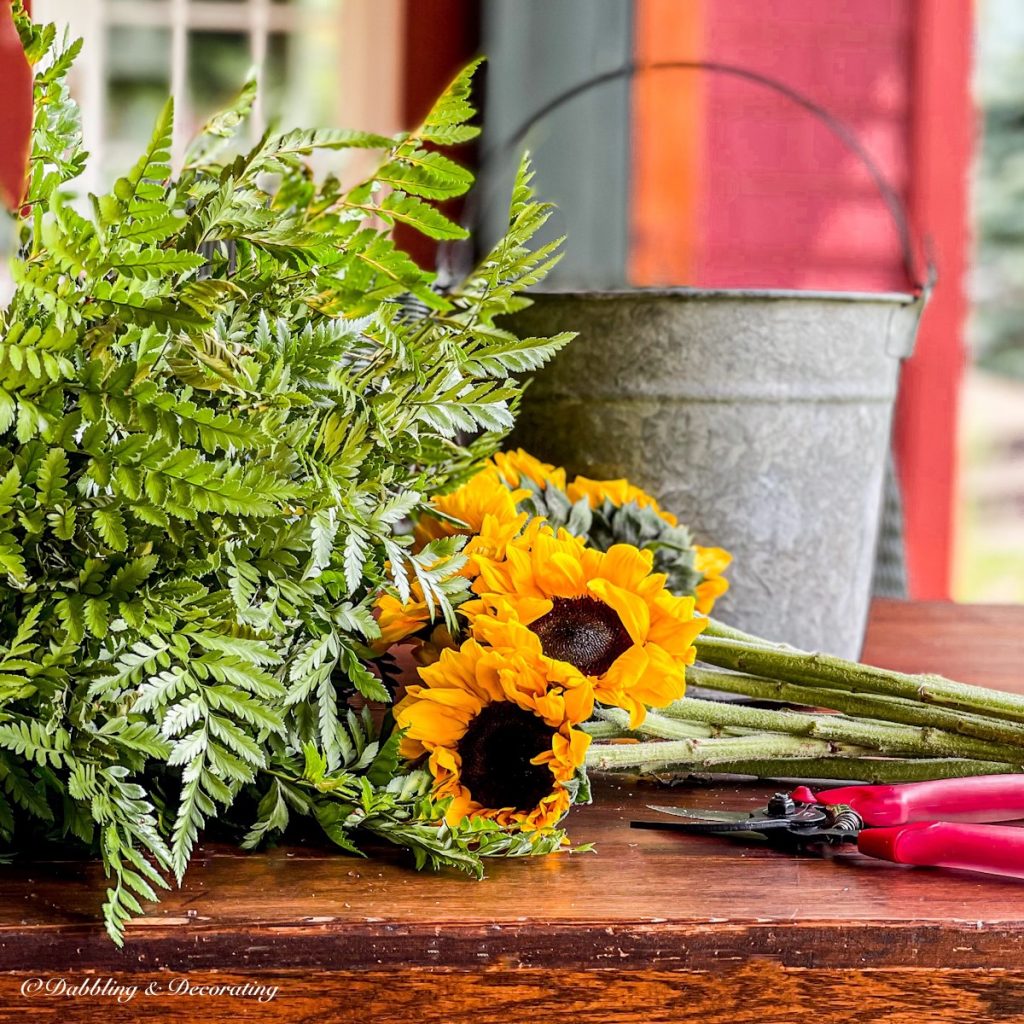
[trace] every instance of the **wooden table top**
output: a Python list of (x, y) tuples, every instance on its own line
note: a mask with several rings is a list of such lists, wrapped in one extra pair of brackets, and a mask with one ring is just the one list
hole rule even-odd
[[(223, 846), (203, 846), (183, 886), (129, 928), (126, 950), (118, 952), (95, 923), (104, 885), (95, 865), (52, 863), (4, 869), (0, 877), (0, 971), (29, 971), (46, 962), (110, 970), (330, 969), (375, 970), (414, 965), (435, 968), (621, 968), (639, 964), (702, 970), (749, 954), (844, 969), (876, 963), (936, 968), (954, 960), (963, 970), (1024, 962), (1024, 883), (958, 873), (907, 869), (850, 855), (830, 860), (790, 856), (715, 839), (630, 830), (627, 823), (651, 800), (718, 808), (753, 808), (771, 791), (763, 784), (661, 788), (606, 784), (598, 787), (595, 806), (574, 810), (567, 824), (574, 841), (596, 843), (597, 853), (493, 863), (483, 883), (452, 874), (417, 873), (399, 859), (361, 861), (323, 849), (289, 847), (248, 855)], [(906, 670), (935, 670), (965, 681), (1024, 691), (1024, 609), (879, 602), (874, 608), (864, 660)]]

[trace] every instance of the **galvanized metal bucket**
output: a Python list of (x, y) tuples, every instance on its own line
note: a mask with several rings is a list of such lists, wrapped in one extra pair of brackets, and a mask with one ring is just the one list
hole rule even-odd
[[(928, 287), (918, 286), (914, 292), (874, 294), (762, 290), (643, 289), (605, 292), (537, 292), (532, 306), (516, 316), (515, 330), (525, 336), (575, 330), (579, 335), (529, 387), (512, 441), (542, 458), (594, 478), (626, 477), (648, 490), (690, 526), (698, 543), (725, 547), (733, 553), (732, 588), (715, 610), (724, 621), (762, 636), (854, 658), (861, 650), (867, 618), (892, 417), (901, 360), (911, 352)], [(863, 160), (896, 222), (910, 281), (919, 279), (910, 234), (899, 198), (851, 131), (816, 104), (776, 81), (732, 66), (673, 61), (657, 67), (691, 67), (737, 74), (782, 93), (817, 117)], [(558, 96), (528, 120), (524, 129), (609, 74)]]
[(901, 359), (911, 352), (922, 300), (911, 295), (678, 289), (535, 294), (534, 305), (517, 316), (516, 330), (530, 336), (571, 329), (580, 334), (529, 387), (512, 441), (542, 458), (594, 478), (626, 477), (645, 488), (689, 525), (699, 543), (726, 547), (733, 553), (732, 588), (715, 610), (724, 621), (765, 637), (852, 657), (860, 652), (867, 616), (887, 450)]

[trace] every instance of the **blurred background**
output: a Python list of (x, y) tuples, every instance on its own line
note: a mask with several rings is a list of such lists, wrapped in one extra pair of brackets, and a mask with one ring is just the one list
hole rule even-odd
[[(560, 283), (593, 287), (656, 285), (909, 291), (927, 254), (940, 275), (901, 389), (894, 443), (911, 596), (978, 601), (1024, 602), (1024, 5), (1017, 0), (667, 0), (33, 0), (35, 17), (66, 24), (86, 40), (74, 83), (93, 160), (83, 189), (95, 192), (133, 162), (169, 89), (178, 103), (177, 155), (203, 118), (234, 93), (252, 65), (259, 68), (264, 88), (252, 132), (278, 117), (287, 125), (341, 125), (390, 133), (413, 124), (460, 65), (480, 51), (489, 56), (482, 92), (486, 130), (482, 144), (458, 155), (483, 167), (482, 199), (465, 210), (485, 232), (496, 230), (494, 217), (516, 148), (508, 144), (532, 113), (568, 87), (631, 65), (687, 60), (725, 64), (768, 78), (808, 98), (849, 127), (900, 198), (920, 246), (909, 274), (898, 228), (862, 158), (799, 102), (757, 82), (718, 70), (663, 70), (610, 78), (543, 119), (524, 135), (538, 163), (538, 187), (561, 208), (553, 230), (568, 233), (567, 256), (557, 271)], [(418, 241), (416, 258), (433, 261), (437, 254)]]

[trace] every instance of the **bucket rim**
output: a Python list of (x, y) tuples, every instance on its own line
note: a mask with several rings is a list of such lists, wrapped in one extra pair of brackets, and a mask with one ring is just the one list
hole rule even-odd
[(767, 300), (837, 301), (877, 302), (899, 305), (911, 305), (919, 301), (920, 296), (910, 292), (886, 291), (882, 292), (802, 289), (704, 288), (682, 286), (666, 287), (641, 287), (627, 288), (598, 288), (594, 289), (562, 287), (529, 289), (525, 294), (527, 298), (540, 297), (583, 298), (600, 301), (618, 298), (674, 298), (697, 299), (725, 298), (750, 301)]

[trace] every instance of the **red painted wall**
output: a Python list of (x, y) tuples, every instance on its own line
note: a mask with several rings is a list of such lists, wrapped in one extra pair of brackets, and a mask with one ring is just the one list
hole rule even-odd
[[(472, 0), (404, 0), (403, 68), (404, 78), (402, 90), (404, 121), (409, 128), (420, 123), (432, 104), (463, 66), (479, 52), (480, 9)], [(424, 267), (431, 267), (436, 263), (437, 243), (402, 225), (395, 230), (399, 244)], [(457, 148), (448, 154), (464, 164), (473, 165), (476, 151), (475, 143), (470, 143)], [(461, 220), (462, 200), (453, 200), (444, 205), (445, 213), (457, 222)]]
[(10, 208), (17, 206), (24, 193), (32, 118), (32, 76), (13, 22), (9, 0), (0, 0), (0, 127), (0, 202)]
[[(956, 485), (956, 409), (963, 364), (964, 272), (967, 249), (967, 183), (973, 123), (970, 96), (972, 0), (687, 0), (687, 19), (679, 19), (677, 0), (637, 0), (637, 62), (694, 58), (737, 65), (773, 77), (802, 92), (849, 125), (908, 206), (913, 224), (932, 240), (940, 279), (924, 320), (915, 355), (906, 366), (895, 428), (895, 447), (904, 494), (908, 562), (912, 597), (949, 597)], [(707, 71), (651, 72), (635, 95), (633, 228), (629, 266), (634, 283), (904, 291), (910, 288), (896, 228), (869, 174), (857, 157), (804, 110), (758, 85)]]
[[(701, 285), (862, 289), (906, 289), (897, 233), (870, 177), (858, 158), (809, 113), (759, 85), (716, 74), (706, 76), (704, 134), (701, 148), (710, 167), (704, 176), (702, 243), (696, 271)], [(705, 59), (730, 63), (770, 76), (803, 93), (849, 124), (895, 186), (904, 190), (908, 177), (908, 115), (911, 80), (907, 51), (911, 35), (910, 0), (830, 0), (761, 0), (755, 6), (741, 0), (718, 0), (706, 6)]]

